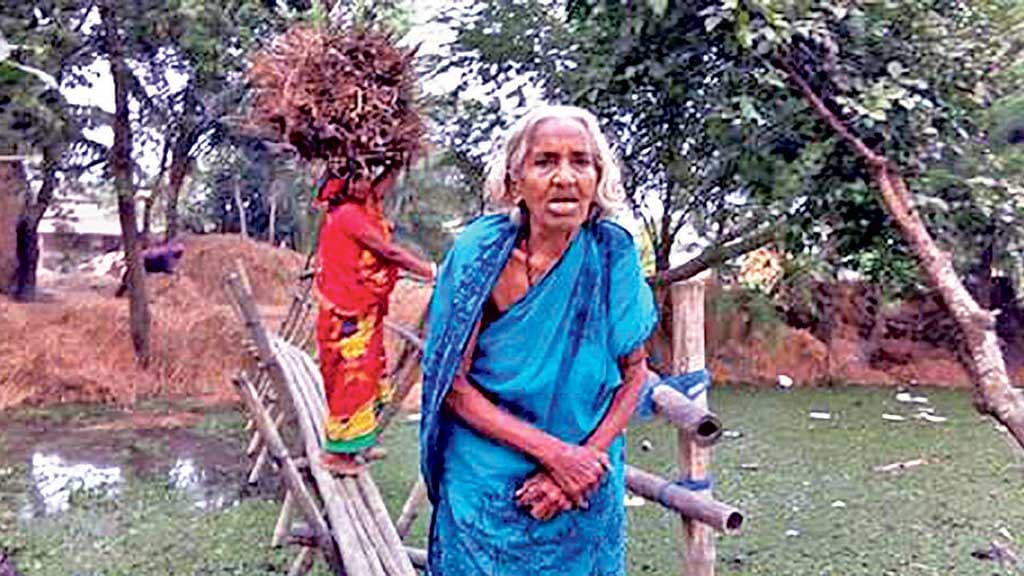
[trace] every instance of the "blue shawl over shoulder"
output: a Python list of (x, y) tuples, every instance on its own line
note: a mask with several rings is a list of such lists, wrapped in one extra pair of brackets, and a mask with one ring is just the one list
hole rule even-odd
[[(451, 386), (472, 330), (481, 316), (483, 307), (516, 242), (518, 228), (506, 215), (488, 215), (474, 220), (458, 238), (442, 264), (430, 308), (428, 334), (422, 363), (423, 375), (422, 419), (420, 432), (421, 468), (431, 501), (436, 504), (447, 434), (453, 425), (443, 406), (443, 401)], [(584, 225), (558, 265), (533, 289), (548, 292), (545, 305), (553, 303), (551, 314), (558, 314), (558, 305), (577, 322), (583, 322), (608, 335), (606, 354), (613, 360), (630, 352), (646, 340), (658, 320), (650, 290), (643, 278), (631, 235), (619, 226), (604, 220)], [(617, 370), (610, 370), (603, 389), (612, 390), (620, 384)], [(599, 422), (611, 399), (609, 393), (605, 399), (595, 420)], [(543, 362), (543, 358), (522, 358), (522, 363)], [(576, 275), (566, 279), (558, 279), (559, 273)], [(572, 287), (571, 293), (561, 294), (560, 288)], [(558, 269), (576, 265), (570, 272)]]

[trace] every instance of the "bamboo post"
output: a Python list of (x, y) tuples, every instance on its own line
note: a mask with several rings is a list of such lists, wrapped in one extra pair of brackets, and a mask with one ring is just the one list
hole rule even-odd
[(302, 576), (308, 573), (312, 568), (314, 560), (313, 549), (304, 547), (300, 549), (299, 553), (293, 561), (288, 572), (288, 576)]
[(248, 380), (243, 376), (235, 381), (241, 395), (256, 423), (265, 437), (268, 446), (274, 457), (280, 461), (284, 478), (287, 485), (317, 536), (322, 551), (330, 566), (339, 572), (342, 568), (337, 553), (337, 549), (330, 537), (329, 528), (312, 496), (309, 492), (298, 470), (288, 453), (283, 441), (266, 411), (256, 400), (256, 394)]
[(427, 565), (428, 556), (426, 550), (417, 548), (407, 547), (406, 546), (405, 551), (414, 567), (419, 570), (425, 570)]
[(289, 489), (286, 493), (274, 531), (271, 544), (272, 547), (280, 547), (284, 542), (291, 528), (294, 509), (294, 496)]
[[(671, 287), (671, 298), (673, 314), (672, 339), (673, 373), (678, 374), (705, 369), (705, 336), (704, 305), (705, 285), (703, 280), (689, 280), (675, 283)], [(696, 520), (682, 517), (682, 573), (686, 576), (713, 576), (716, 558), (713, 532), (710, 527)], [(710, 461), (710, 449), (698, 445), (694, 436), (684, 429), (678, 432), (678, 461), (681, 478), (692, 482), (707, 481)], [(703, 392), (693, 400), (698, 407), (707, 409), (707, 392)], [(700, 491), (703, 496), (711, 497), (711, 489)]]
[[(258, 484), (259, 480), (262, 475), (262, 471), (268, 462), (268, 450), (265, 442), (255, 442), (259, 447), (259, 453), (248, 478), (248, 484), (253, 485)], [(276, 428), (280, 428), (285, 419), (286, 413), (282, 408), (279, 412), (274, 420), (274, 424)], [(258, 439), (263, 436), (257, 434)]]
[(396, 529), (399, 536), (403, 541), (407, 536), (420, 511), (425, 504), (427, 499), (427, 490), (422, 475), (417, 480), (401, 510), (398, 520), (396, 522)]

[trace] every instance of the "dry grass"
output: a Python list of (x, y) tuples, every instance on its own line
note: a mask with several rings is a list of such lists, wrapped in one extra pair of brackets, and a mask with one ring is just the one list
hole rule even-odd
[(152, 319), (152, 362), (146, 371), (136, 366), (128, 328), (128, 301), (92, 291), (57, 292), (55, 301), (20, 305), (0, 298), (0, 331), (5, 335), (0, 344), (0, 409), (20, 404), (44, 404), (70, 402), (99, 402), (129, 405), (146, 398), (188, 398), (216, 402), (235, 398), (229, 379), (242, 366), (241, 325), (227, 304), (222, 281), (238, 259), (245, 265), (258, 302), (276, 307), (288, 302), (304, 259), (303, 255), (232, 236), (219, 235), (188, 238), (185, 260), (178, 276), (148, 276), (147, 281)]

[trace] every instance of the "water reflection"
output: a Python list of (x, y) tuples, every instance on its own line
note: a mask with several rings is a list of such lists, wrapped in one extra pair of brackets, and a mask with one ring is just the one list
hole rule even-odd
[(120, 486), (124, 480), (121, 468), (117, 466), (104, 467), (86, 463), (69, 463), (56, 454), (46, 454), (37, 452), (32, 455), (29, 472), (33, 482), (38, 500), (37, 505), (26, 511), (28, 515), (36, 515), (40, 513), (48, 515), (66, 511), (69, 507), (73, 493), (84, 491), (98, 493), (109, 496), (117, 496), (120, 492)]
[(207, 470), (197, 467), (195, 461), (191, 458), (178, 458), (168, 473), (168, 483), (171, 488), (187, 493), (193, 501), (194, 507), (205, 510), (222, 508), (237, 501), (237, 492), (231, 492), (211, 481)]

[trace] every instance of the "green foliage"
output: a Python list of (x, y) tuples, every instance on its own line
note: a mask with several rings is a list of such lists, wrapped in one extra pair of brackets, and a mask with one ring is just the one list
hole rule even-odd
[(546, 99), (587, 107), (598, 115), (624, 160), (626, 191), (635, 213), (643, 218), (648, 236), (654, 241), (657, 267), (665, 270), (678, 233), (688, 224), (709, 239), (734, 236), (770, 217), (786, 213), (790, 196), (763, 194), (768, 188), (752, 189), (739, 177), (743, 163), (760, 153), (759, 126), (737, 127), (736, 120), (758, 114), (748, 106), (733, 106), (727, 95), (742, 91), (743, 74), (723, 69), (715, 47), (701, 40), (703, 32), (693, 3), (666, 11), (667, 4), (649, 8), (597, 2), (570, 2), (564, 11), (551, 2), (533, 1), (516, 3), (491, 2), (479, 3), (471, 14), (451, 19), (459, 36), (440, 71), (456, 68), (485, 88), (487, 94), (479, 103), (457, 101), (458, 112), (449, 119), (457, 127), (448, 131), (445, 143), (480, 167), (485, 143), (503, 120), (502, 113), (508, 106), (525, 105), (524, 80), (541, 88)]
[(430, 259), (440, 261), (451, 244), (456, 230), (473, 216), (479, 214), (482, 201), (478, 187), (458, 169), (456, 161), (452, 154), (443, 154), (423, 160), (406, 173), (388, 199), (386, 209), (388, 215), (396, 224), (396, 236), (399, 241), (412, 243), (425, 252)]
[(782, 343), (780, 338), (786, 325), (772, 295), (756, 288), (733, 286), (718, 292), (710, 302), (710, 311), (717, 326), (727, 326), (736, 321), (743, 322), (743, 333), (748, 336), (755, 333), (765, 337), (773, 346)]
[[(848, 2), (718, 1), (701, 13), (707, 30), (717, 32), (737, 65), (757, 70), (759, 103), (800, 99), (789, 90), (786, 72), (801, 76), (866, 145), (895, 162), (911, 180), (916, 204), (939, 242), (955, 253), (961, 271), (972, 271), (994, 241), (1001, 261), (1013, 258), (1006, 245), (1017, 245), (1024, 232), (1016, 184), (1021, 174), (991, 150), (1005, 148), (1011, 131), (999, 126), (999, 119), (1011, 118), (1019, 105), (1013, 95), (1020, 87), (1021, 32), (1024, 15), (1020, 2), (1000, 0), (952, 3), (924, 1), (853, 3)], [(896, 293), (919, 283), (907, 248), (895, 234), (865, 183), (871, 181), (865, 166), (841, 143), (818, 170), (803, 175), (830, 179), (821, 196), (809, 199), (816, 217), (804, 223), (799, 246), (824, 248), (822, 256), (838, 265), (852, 267)], [(805, 142), (835, 141), (814, 121), (799, 130), (797, 140)], [(805, 116), (814, 117), (799, 101), (793, 105)]]

